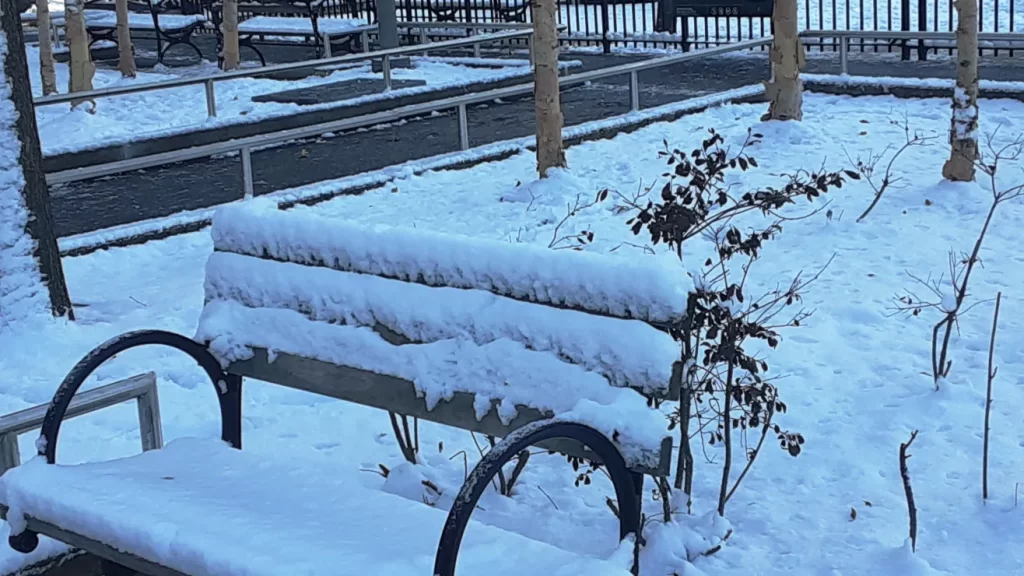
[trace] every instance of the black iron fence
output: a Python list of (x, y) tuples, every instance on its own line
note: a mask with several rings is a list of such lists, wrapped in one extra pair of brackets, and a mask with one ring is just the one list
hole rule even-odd
[[(577, 47), (590, 47), (607, 52), (613, 49), (697, 49), (771, 35), (770, 19), (757, 17), (675, 17), (669, 0), (559, 0), (558, 21), (566, 27), (563, 43)], [(800, 29), (859, 30), (954, 31), (956, 26), (954, 0), (798, 0)], [(445, 28), (458, 28), (452, 24), (463, 22), (530, 22), (529, 0), (396, 0), (400, 20), (445, 23)], [(1024, 32), (1024, 0), (979, 0), (980, 32)], [(330, 0), (330, 16), (374, 18), (372, 0)], [(858, 41), (852, 47), (864, 51), (900, 51), (906, 43)], [(836, 50), (836, 43), (830, 39), (824, 39), (815, 45), (823, 50)], [(949, 43), (931, 42), (928, 48), (933, 51), (950, 49)], [(996, 51), (996, 48), (983, 46), (982, 51)], [(1015, 53), (1024, 52), (1022, 45)]]

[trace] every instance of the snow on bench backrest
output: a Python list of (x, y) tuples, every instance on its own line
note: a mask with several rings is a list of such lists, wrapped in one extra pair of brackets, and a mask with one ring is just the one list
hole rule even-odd
[(560, 359), (600, 374), (614, 385), (632, 387), (650, 395), (669, 396), (673, 362), (679, 359), (679, 347), (666, 332), (651, 325), (666, 325), (681, 317), (686, 301), (682, 272), (653, 258), (630, 259), (478, 239), (410, 229), (361, 226), (308, 213), (279, 211), (272, 203), (256, 201), (223, 208), (215, 215), (212, 235), (216, 252), (209, 259), (206, 281), (206, 301), (233, 301), (249, 308), (282, 308), (297, 311), (315, 321), (375, 328), (391, 344), (465, 340), (482, 345), (502, 339), (514, 340), (533, 350), (553, 353)]

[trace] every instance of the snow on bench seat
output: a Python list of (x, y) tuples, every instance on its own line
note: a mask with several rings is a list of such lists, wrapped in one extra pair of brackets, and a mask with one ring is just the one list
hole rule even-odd
[[(164, 31), (173, 31), (184, 30), (206, 21), (206, 16), (200, 15), (158, 14), (159, 28)], [(104, 10), (85, 10), (85, 16), (87, 28), (102, 29), (115, 28), (117, 23), (116, 12)], [(129, 13), (129, 29), (154, 31), (154, 22), (151, 14), (139, 13)]]
[[(312, 21), (308, 18), (257, 16), (239, 23), (238, 30), (240, 34), (313, 35)], [(319, 18), (317, 22), (319, 33), (331, 36), (338, 36), (372, 31), (376, 30), (376, 26), (367, 24), (366, 20), (360, 19)]]
[[(0, 480), (0, 502), (9, 507), (8, 520), (14, 533), (25, 528), (25, 518), (44, 522), (181, 573), (192, 575), (273, 576), (365, 576), (369, 574), (393, 576), (421, 576), (432, 573), (435, 550), (447, 513), (422, 503), (363, 487), (351, 472), (270, 461), (214, 440), (179, 439), (158, 450), (115, 461), (74, 466), (47, 465), (40, 457), (6, 473)], [(473, 522), (467, 531), (459, 561), (459, 574), (489, 576), (554, 575), (627, 576), (628, 570), (610, 562), (582, 556), (493, 527)]]

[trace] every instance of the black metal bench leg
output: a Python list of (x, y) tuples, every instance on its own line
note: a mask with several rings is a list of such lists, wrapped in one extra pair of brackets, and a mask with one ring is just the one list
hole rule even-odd
[(243, 377), (232, 374), (225, 374), (223, 381), (223, 387), (218, 383), (220, 395), (220, 407), (222, 423), (222, 439), (239, 449), (242, 447), (242, 393)]
[(633, 479), (635, 502), (636, 521), (637, 531), (635, 535), (633, 561), (633, 565), (630, 572), (635, 576), (639, 576), (639, 569), (640, 561), (639, 554), (642, 546), (643, 514), (642, 510), (644, 493), (644, 484), (645, 478), (642, 473), (633, 473)]

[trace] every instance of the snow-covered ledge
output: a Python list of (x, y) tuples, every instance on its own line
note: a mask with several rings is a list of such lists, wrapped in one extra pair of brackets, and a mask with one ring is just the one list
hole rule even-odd
[[(891, 94), (898, 97), (915, 98), (951, 97), (955, 82), (953, 78), (913, 78), (807, 74), (801, 74), (806, 91), (854, 95), (876, 95)], [(1024, 101), (1024, 82), (1016, 82), (981, 80), (979, 86), (981, 98), (1006, 98)]]

